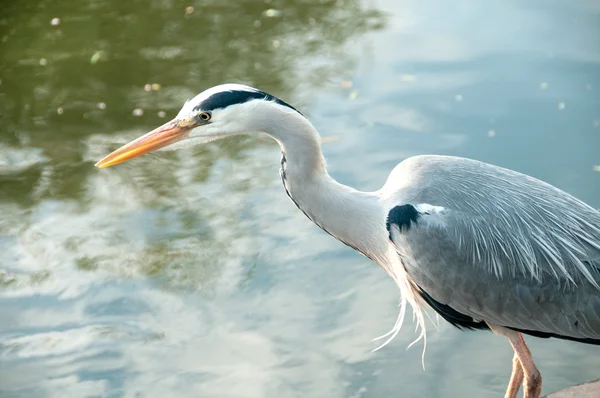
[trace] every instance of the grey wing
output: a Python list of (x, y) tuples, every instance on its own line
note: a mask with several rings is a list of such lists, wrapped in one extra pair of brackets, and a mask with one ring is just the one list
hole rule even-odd
[(487, 322), (543, 336), (552, 336), (600, 344), (600, 213), (573, 197), (539, 180), (489, 165), (474, 164), (475, 172), (463, 164), (453, 171), (446, 161), (445, 169), (450, 168), (452, 174), (441, 177), (435, 173), (420, 171), (420, 177), (427, 179), (427, 184), (419, 184), (419, 178), (413, 178), (413, 188), (407, 187), (404, 192), (413, 192), (403, 205), (393, 207), (388, 216), (390, 238), (409, 276), (418, 287), (422, 298), (450, 322), (462, 327), (483, 328)]
[[(584, 271), (572, 266), (568, 274), (557, 274), (547, 262), (547, 257), (542, 253), (548, 248), (532, 240), (530, 244), (538, 271), (535, 275), (527, 269), (520, 270), (512, 265), (516, 257), (523, 255), (523, 243), (514, 238), (514, 232), (481, 217), (475, 218), (459, 211), (421, 204), (414, 206), (408, 204), (391, 209), (388, 219), (391, 239), (409, 276), (417, 286), (423, 299), (455, 326), (470, 328), (484, 328), (487, 322), (542, 336), (545, 335), (585, 341), (600, 344), (600, 291), (597, 286), (600, 282), (600, 256), (580, 259)], [(413, 210), (413, 221), (407, 224), (407, 211)]]

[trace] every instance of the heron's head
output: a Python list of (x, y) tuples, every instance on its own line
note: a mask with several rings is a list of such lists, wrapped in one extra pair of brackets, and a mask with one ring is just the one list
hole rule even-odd
[(282, 109), (299, 115), (299, 112), (286, 103), (271, 95), (251, 87), (237, 84), (225, 84), (210, 88), (187, 101), (174, 119), (125, 145), (105, 157), (95, 165), (100, 168), (108, 167), (159, 149), (175, 149), (181, 147), (205, 143), (229, 136), (246, 133), (259, 132), (263, 130), (265, 120), (270, 120), (270, 112), (281, 113)]

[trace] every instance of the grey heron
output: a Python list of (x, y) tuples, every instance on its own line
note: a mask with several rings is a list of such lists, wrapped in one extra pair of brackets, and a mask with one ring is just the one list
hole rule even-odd
[(556, 187), (521, 173), (467, 158), (427, 155), (409, 157), (396, 166), (381, 189), (373, 192), (362, 192), (337, 182), (328, 174), (317, 131), (305, 116), (292, 106), (278, 98), (252, 87), (236, 84), (225, 84), (208, 89), (187, 101), (174, 119), (114, 151), (95, 165), (102, 169), (152, 151), (204, 143), (243, 133), (264, 133), (278, 141), (282, 152), (280, 175), (287, 195), (308, 218), (335, 238), (358, 251), (385, 269), (398, 285), (401, 293), (400, 313), (394, 327), (385, 337), (394, 338), (402, 324), (407, 305), (411, 306), (420, 330), (419, 338), (426, 339), (423, 311), (427, 304), (452, 325), (465, 330), (490, 330), (508, 339), (514, 351), (512, 371), (505, 398), (515, 398), (522, 384), (525, 398), (539, 398), (542, 379), (522, 335), (559, 338), (590, 344), (600, 344), (600, 212)]

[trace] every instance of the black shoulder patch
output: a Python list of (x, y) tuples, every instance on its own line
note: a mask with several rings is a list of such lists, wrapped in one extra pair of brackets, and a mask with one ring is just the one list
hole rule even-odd
[(281, 105), (289, 108), (301, 114), (299, 111), (287, 103), (274, 96), (264, 92), (259, 91), (233, 90), (231, 91), (225, 91), (216, 93), (209, 97), (200, 104), (194, 108), (194, 110), (213, 111), (217, 109), (222, 109), (232, 105), (244, 103), (255, 99), (259, 99), (276, 102)]
[(396, 225), (401, 231), (410, 229), (413, 223), (416, 224), (421, 216), (421, 215), (413, 205), (410, 204), (398, 205), (389, 211), (386, 224), (387, 231), (391, 232), (390, 230), (392, 225)]

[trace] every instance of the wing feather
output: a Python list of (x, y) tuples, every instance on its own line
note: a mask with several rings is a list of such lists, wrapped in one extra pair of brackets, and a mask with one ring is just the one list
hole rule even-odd
[(402, 197), (389, 196), (390, 206), (411, 204), (417, 209), (427, 209), (410, 228), (399, 229), (393, 220), (388, 220), (391, 240), (407, 272), (417, 285), (437, 302), (477, 321), (486, 321), (516, 329), (583, 341), (600, 342), (600, 213), (572, 196), (548, 184), (525, 175), (476, 161), (443, 157), (426, 157), (401, 166), (389, 177), (403, 178)]

